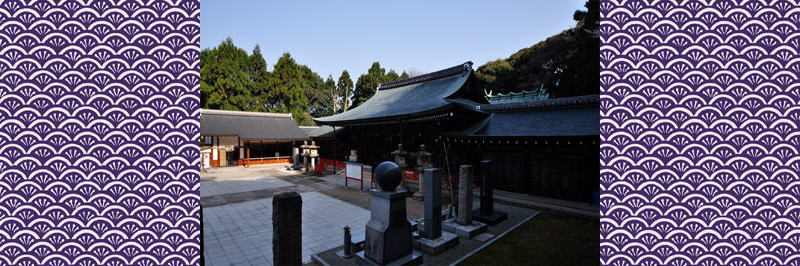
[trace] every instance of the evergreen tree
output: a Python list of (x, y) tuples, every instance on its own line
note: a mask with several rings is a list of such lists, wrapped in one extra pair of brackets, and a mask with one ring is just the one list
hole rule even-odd
[(410, 75), (405, 71), (404, 70), (400, 76), (401, 81), (402, 79), (406, 79), (410, 78)]
[(352, 108), (354, 108), (358, 106), (367, 100), (374, 95), (377, 90), (377, 85), (386, 81), (385, 73), (385, 69), (381, 68), (379, 62), (374, 62), (366, 74), (360, 75), (356, 83), (353, 97), (354, 97)]
[(308, 103), (308, 98), (306, 94), (306, 90), (307, 82), (304, 82), (303, 76), (303, 72), (289, 53), (284, 53), (276, 63), (268, 81), (270, 110), (273, 112), (291, 112), (296, 122), (300, 125), (314, 125), (313, 121), (307, 111)]
[(201, 52), (201, 105), (205, 108), (229, 110), (248, 110), (249, 106), (253, 99), (250, 89), (251, 85), (250, 78), (247, 72), (248, 58), (247, 52), (235, 46), (231, 38), (228, 38), (217, 47), (210, 50), (207, 49)]
[(336, 110), (339, 103), (339, 99), (338, 92), (336, 87), (336, 83), (331, 75), (329, 75), (326, 80), (323, 87), (323, 91), (328, 95), (329, 99), (329, 104), (327, 107), (328, 111), (325, 115), (331, 115), (336, 113)]
[(337, 114), (348, 110), (352, 102), (351, 98), (353, 93), (353, 82), (347, 70), (344, 70), (338, 79), (337, 88), (338, 94), (340, 98), (341, 96), (340, 102), (340, 106), (338, 109)]
[(330, 108), (331, 102), (330, 93), (325, 90), (325, 83), (322, 78), (308, 67), (304, 65), (301, 65), (302, 78), (305, 87), (308, 100), (308, 111), (312, 117), (320, 117), (329, 115), (331, 113)]
[(254, 98), (254, 99), (248, 110), (253, 111), (264, 112), (269, 111), (269, 92), (267, 85), (270, 73), (267, 70), (267, 64), (264, 59), (259, 45), (257, 44), (249, 58), (248, 73), (250, 77), (250, 91)]
[(385, 75), (384, 80), (384, 82), (388, 82), (400, 80), (401, 79), (399, 75), (393, 70), (391, 70)]

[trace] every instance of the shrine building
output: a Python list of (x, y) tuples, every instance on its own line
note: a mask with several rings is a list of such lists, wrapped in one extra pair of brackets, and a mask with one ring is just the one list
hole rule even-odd
[[(396, 154), (407, 154), (405, 169), (418, 170), (413, 154), (431, 154), (432, 166), (443, 169), (444, 175), (457, 175), (457, 165), (466, 164), (478, 165), (481, 160), (492, 160), (495, 166), (492, 173), (496, 189), (519, 193), (575, 201), (590, 202), (599, 187), (599, 95), (549, 99), (532, 96), (531, 92), (488, 97), (482, 88), (477, 88), (471, 61), (460, 65), (431, 73), (397, 81), (379, 84), (375, 95), (357, 107), (339, 114), (314, 119), (321, 127), (309, 130), (309, 134), (320, 146), (320, 158), (342, 161), (355, 161), (375, 167), (382, 161), (396, 161)], [(402, 144), (402, 150), (398, 149), (398, 144)]]

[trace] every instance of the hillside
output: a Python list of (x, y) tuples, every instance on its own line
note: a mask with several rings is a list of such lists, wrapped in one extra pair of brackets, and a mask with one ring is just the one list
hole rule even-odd
[(538, 43), (518, 51), (507, 58), (489, 62), (476, 70), (478, 87), (494, 93), (504, 93), (537, 90), (543, 85), (551, 97), (565, 97), (599, 93), (599, 38), (597, 34), (597, 30), (599, 23), (599, 2), (593, 0), (586, 3), (587, 11), (576, 11), (573, 17), (577, 23), (575, 27), (565, 30)]

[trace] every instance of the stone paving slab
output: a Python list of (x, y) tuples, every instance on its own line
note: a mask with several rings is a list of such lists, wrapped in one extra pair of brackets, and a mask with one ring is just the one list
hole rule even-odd
[[(252, 200), (215, 207), (203, 207), (204, 247), (204, 254), (206, 265), (272, 265), (272, 198)], [(301, 194), (303, 200), (302, 227), (302, 236), (303, 260), (305, 264), (311, 261), (311, 255), (342, 245), (343, 237), (342, 227), (346, 224), (350, 225), (353, 238), (363, 238), (366, 223), (369, 219), (371, 213), (364, 209), (317, 192), (306, 192)]]
[(206, 197), (227, 194), (259, 190), (279, 188), (282, 187), (292, 186), (294, 184), (269, 176), (254, 176), (250, 177), (243, 177), (226, 179), (222, 179), (210, 181), (201, 181), (200, 183), (201, 189), (200, 190), (201, 197)]

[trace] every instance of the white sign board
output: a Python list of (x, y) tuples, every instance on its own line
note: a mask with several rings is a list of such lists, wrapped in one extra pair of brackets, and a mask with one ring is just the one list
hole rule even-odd
[(210, 168), (209, 152), (202, 152), (202, 158), (203, 168)]
[(218, 160), (218, 149), (212, 149), (212, 156), (213, 160)]
[(347, 163), (346, 164), (346, 176), (350, 178), (357, 179), (361, 179), (361, 164)]

